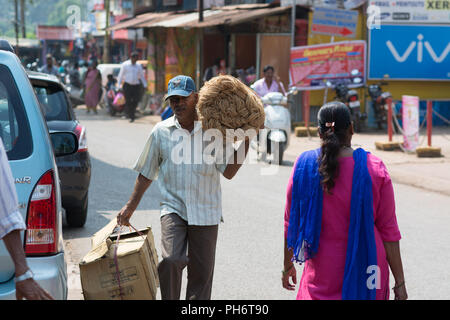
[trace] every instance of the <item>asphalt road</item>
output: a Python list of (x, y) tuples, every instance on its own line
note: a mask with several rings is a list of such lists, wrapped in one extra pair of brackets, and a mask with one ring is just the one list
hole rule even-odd
[[(236, 300), (295, 299), (297, 293), (284, 290), (280, 284), (283, 254), (283, 221), (286, 186), (296, 154), (304, 150), (291, 150), (287, 151), (284, 165), (277, 168), (255, 162), (255, 153), (251, 150), (249, 155), (250, 163), (244, 165), (234, 179), (230, 181), (222, 177), (223, 209), (224, 223), (220, 224), (212, 299)], [(75, 109), (81, 123), (87, 128), (88, 146), (92, 161), (92, 177), (89, 195), (89, 210), (87, 223), (84, 228), (73, 229), (64, 224), (63, 231), (69, 274), (69, 299), (82, 299), (78, 264), (90, 248), (90, 237), (115, 217), (130, 196), (137, 174), (131, 168), (138, 156), (152, 127), (145, 119), (138, 119), (132, 124), (118, 117), (113, 118), (106, 115), (103, 109), (97, 115), (86, 115), (84, 109)], [(410, 299), (450, 299), (450, 273), (448, 269), (450, 254), (448, 247), (450, 240), (450, 197), (399, 184), (394, 184), (398, 221), (403, 238), (400, 242), (408, 292)], [(157, 252), (160, 253), (159, 192), (155, 183), (147, 192), (131, 220), (136, 228), (151, 226), (154, 234)]]

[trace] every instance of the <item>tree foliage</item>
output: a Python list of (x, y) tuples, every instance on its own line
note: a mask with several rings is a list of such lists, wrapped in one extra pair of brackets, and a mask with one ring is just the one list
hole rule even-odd
[[(81, 19), (85, 21), (88, 0), (26, 0), (25, 17), (27, 34), (36, 34), (36, 25), (45, 25), (64, 26), (69, 16), (66, 9), (71, 5), (76, 5), (80, 7), (81, 11)], [(15, 13), (14, 8), (14, 0), (0, 0), (0, 6), (3, 12), (0, 18), (0, 35), (11, 36), (15, 35), (14, 26)]]

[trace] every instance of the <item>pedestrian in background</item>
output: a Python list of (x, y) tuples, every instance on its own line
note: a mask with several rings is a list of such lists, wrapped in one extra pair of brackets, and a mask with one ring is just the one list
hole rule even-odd
[(286, 95), (286, 92), (284, 88), (283, 84), (280, 80), (279, 76), (275, 74), (275, 70), (273, 66), (268, 65), (263, 68), (264, 77), (258, 80), (251, 86), (260, 97), (264, 97), (267, 93), (272, 92), (280, 92), (284, 95)]
[(45, 65), (39, 70), (40, 72), (52, 75), (59, 76), (58, 70), (59, 69), (55, 66), (53, 57), (50, 53), (46, 55), (46, 65)]
[(217, 58), (212, 66), (206, 68), (203, 79), (204, 82), (208, 81), (219, 74), (219, 68), (221, 59), (219, 58)]
[(282, 286), (289, 290), (295, 290), (296, 272), (293, 261), (305, 264), (296, 299), (347, 299), (358, 300), (389, 299), (389, 265), (395, 279), (394, 295), (396, 299), (407, 299), (407, 295), (399, 246), (400, 234), (396, 220), (393, 186), (385, 165), (380, 159), (360, 148), (355, 150), (350, 147), (353, 130), (350, 113), (342, 102), (332, 102), (322, 106), (318, 113), (319, 133), (322, 143), (321, 148), (302, 153), (297, 160), (288, 184), (285, 214), (285, 239), (284, 270), (282, 274)]
[(69, 76), (70, 84), (77, 88), (81, 88), (81, 78), (79, 68), (79, 63), (77, 62), (75, 62), (72, 69), (70, 70), (69, 71)]
[(29, 268), (26, 259), (23, 247), (23, 240), (20, 235), (20, 231), (27, 229), (21, 214), (18, 209), (18, 203), (16, 191), (12, 174), (2, 140), (0, 138), (0, 238), (4, 243), (13, 261), (15, 268), (15, 277), (16, 299), (21, 300), (24, 298), (28, 300), (51, 300), (53, 299), (48, 292), (43, 289), (33, 278), (33, 274)]
[(141, 65), (136, 63), (139, 56), (138, 52), (132, 52), (130, 59), (121, 64), (121, 65), (118, 77), (118, 84), (120, 89), (122, 89), (125, 97), (125, 113), (128, 118), (130, 122), (134, 122), (135, 118), (135, 112), (143, 91), (147, 86), (147, 82), (145, 78), (144, 71)]
[(84, 80), (84, 94), (85, 102), (87, 109), (87, 114), (92, 110), (97, 115), (97, 106), (100, 100), (101, 96), (100, 94), (102, 89), (102, 79), (100, 71), (97, 68), (97, 61), (92, 59), (89, 63), (87, 72), (86, 72)]
[(132, 194), (129, 200), (119, 213), (117, 219), (119, 225), (129, 225), (129, 220), (152, 181), (159, 180), (161, 198), (161, 228), (162, 260), (158, 266), (159, 279), (162, 299), (176, 300), (180, 299), (181, 283), (183, 269), (187, 266), (188, 278), (186, 300), (209, 300), (211, 296), (218, 226), (222, 218), (221, 199), (220, 174), (229, 179), (233, 178), (241, 166), (236, 159), (243, 150), (247, 156), (249, 142), (247, 138), (234, 153), (232, 162), (216, 158), (215, 163), (205, 163), (203, 156), (200, 164), (196, 163), (193, 151), (189, 163), (178, 163), (172, 158), (175, 148), (179, 147), (179, 142), (172, 140), (172, 133), (188, 131), (189, 146), (194, 145), (194, 141), (202, 141), (203, 145), (201, 150), (205, 150), (208, 143), (202, 139), (203, 131), (197, 116), (196, 106), (198, 101), (198, 96), (193, 79), (186, 76), (177, 76), (169, 81), (167, 97), (175, 116), (158, 123), (153, 129), (141, 154), (134, 167), (139, 174)]

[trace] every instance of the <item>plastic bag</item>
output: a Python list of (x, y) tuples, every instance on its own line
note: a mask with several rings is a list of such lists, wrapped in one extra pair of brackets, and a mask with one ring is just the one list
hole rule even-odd
[(120, 106), (124, 105), (126, 101), (125, 102), (125, 98), (123, 94), (124, 93), (118, 92), (120, 93), (117, 93), (114, 99), (113, 104), (115, 106)]
[(114, 100), (114, 99), (116, 95), (114, 90), (109, 90), (107, 93), (107, 97), (112, 100)]

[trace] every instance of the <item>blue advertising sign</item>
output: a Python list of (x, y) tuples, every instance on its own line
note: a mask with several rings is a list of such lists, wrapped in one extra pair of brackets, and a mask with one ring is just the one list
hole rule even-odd
[(349, 10), (345, 10), (335, 9), (323, 7), (315, 7), (313, 13), (313, 17), (311, 31), (313, 33), (323, 34), (330, 35), (336, 35), (346, 37), (350, 37), (354, 38), (356, 34), (356, 29), (358, 18), (358, 11)]
[(386, 74), (389, 79), (398, 80), (450, 80), (450, 25), (386, 25), (382, 24), (380, 29), (373, 29), (369, 30), (369, 56), (368, 79), (382, 79)]

